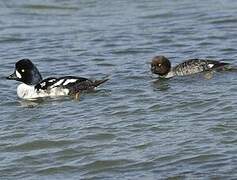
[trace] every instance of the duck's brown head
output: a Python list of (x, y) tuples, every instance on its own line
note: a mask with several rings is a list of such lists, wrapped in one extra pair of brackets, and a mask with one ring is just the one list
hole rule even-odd
[(161, 76), (167, 75), (171, 70), (171, 64), (170, 62), (166, 57), (162, 56), (156, 56), (152, 59), (151, 66), (151, 72), (155, 74), (157, 74)]

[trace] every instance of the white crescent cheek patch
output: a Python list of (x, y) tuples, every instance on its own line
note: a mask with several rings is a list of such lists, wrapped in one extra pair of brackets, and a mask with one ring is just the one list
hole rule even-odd
[(16, 75), (20, 80), (22, 78), (21, 74), (16, 70)]

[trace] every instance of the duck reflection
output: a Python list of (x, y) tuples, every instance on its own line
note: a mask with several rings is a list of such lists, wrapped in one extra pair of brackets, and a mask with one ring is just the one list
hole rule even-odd
[(153, 87), (157, 90), (161, 91), (165, 91), (169, 89), (170, 88), (169, 81), (168, 79), (160, 78), (159, 78), (154, 81), (153, 82)]

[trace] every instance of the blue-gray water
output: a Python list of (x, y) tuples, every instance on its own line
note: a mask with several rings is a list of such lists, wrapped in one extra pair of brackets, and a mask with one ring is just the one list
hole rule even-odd
[[(217, 73), (209, 81), (200, 75), (160, 81), (151, 76), (148, 63), (153, 56), (162, 54), (170, 58), (174, 65), (188, 58), (209, 58), (237, 64), (237, 1), (230, 0), (191, 1), (187, 0), (179, 1), (136, 0), (138, 1), (120, 0), (115, 1), (107, 0), (70, 0), (66, 1), (52, 0), (11, 0), (0, 2), (0, 56), (1, 60), (0, 73), (0, 179), (163, 179), (167, 178), (180, 179), (237, 179), (237, 75), (231, 72)], [(38, 67), (44, 77), (50, 76), (75, 75), (97, 79), (110, 76), (110, 80), (93, 93), (82, 95), (80, 101), (67, 98), (49, 99), (32, 103), (18, 99), (16, 93), (17, 82), (4, 80), (4, 77), (13, 72), (14, 63), (21, 58), (30, 58)]]

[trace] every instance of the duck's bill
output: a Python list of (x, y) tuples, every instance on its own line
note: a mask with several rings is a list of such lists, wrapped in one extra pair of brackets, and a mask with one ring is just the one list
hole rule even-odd
[(15, 72), (14, 73), (10, 75), (7, 77), (5, 77), (9, 80), (17, 80), (18, 78)]

